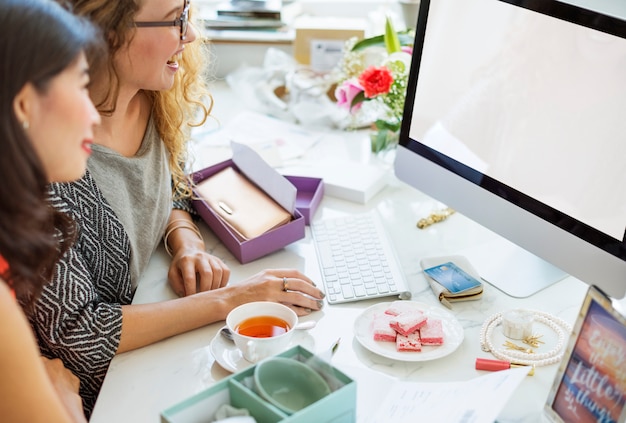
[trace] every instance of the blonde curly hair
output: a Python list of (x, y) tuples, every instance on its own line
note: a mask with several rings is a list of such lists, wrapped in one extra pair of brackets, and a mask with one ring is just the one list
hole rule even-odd
[(150, 92), (149, 95), (153, 101), (153, 114), (159, 134), (163, 140), (170, 154), (169, 163), (173, 181), (173, 191), (175, 199), (191, 197), (191, 182), (185, 171), (185, 165), (187, 161), (187, 141), (189, 140), (191, 127), (200, 126), (204, 124), (210, 113), (213, 105), (213, 100), (209, 93), (207, 85), (208, 75), (205, 74), (207, 56), (205, 41), (187, 44), (181, 62), (181, 71), (177, 72), (173, 88), (165, 91)]
[[(187, 161), (187, 142), (189, 138), (191, 127), (202, 126), (212, 111), (213, 101), (208, 89), (208, 56), (207, 41), (200, 38), (196, 41), (186, 45), (173, 86), (170, 90), (146, 92), (152, 103), (152, 112), (157, 131), (164, 143), (169, 154), (169, 163), (172, 179), (173, 195), (175, 200), (191, 197), (191, 182), (185, 171), (185, 165)], [(104, 67), (95, 70), (93, 79), (104, 78), (108, 80), (106, 93), (96, 101), (96, 106), (103, 115), (113, 114), (119, 91), (119, 78), (112, 59), (116, 53), (130, 42), (135, 31), (134, 18), (141, 5), (139, 0), (58, 0), (66, 5), (77, 15), (86, 16), (100, 28), (106, 36), (108, 47), (108, 56)], [(190, 8), (190, 25), (192, 25), (193, 7)]]

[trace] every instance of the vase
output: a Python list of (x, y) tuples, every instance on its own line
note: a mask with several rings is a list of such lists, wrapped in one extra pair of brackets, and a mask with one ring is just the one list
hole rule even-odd
[(394, 150), (397, 146), (399, 141), (400, 132), (387, 129), (380, 129), (374, 130), (370, 133), (370, 141), (371, 149), (372, 153), (377, 155), (386, 152), (390, 150)]

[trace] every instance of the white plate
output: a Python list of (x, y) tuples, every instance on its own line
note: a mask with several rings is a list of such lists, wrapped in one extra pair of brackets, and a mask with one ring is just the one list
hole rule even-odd
[[(221, 328), (220, 329), (210, 343), (210, 349), (212, 354), (219, 365), (231, 373), (235, 373), (247, 368), (254, 364), (245, 359), (242, 355), (240, 350), (236, 347), (234, 343), (220, 334)], [(301, 345), (311, 351), (314, 351), (313, 346), (314, 342), (306, 330), (298, 330), (293, 336), (292, 340), (287, 349), (291, 348), (296, 345)]]
[(408, 303), (415, 305), (415, 309), (421, 310), (429, 316), (441, 319), (444, 333), (444, 344), (440, 346), (422, 346), (422, 351), (404, 351), (400, 352), (396, 350), (396, 345), (394, 342), (374, 341), (371, 326), (374, 315), (382, 313), (392, 304), (391, 302), (381, 303), (372, 306), (365, 310), (355, 321), (354, 329), (357, 340), (361, 343), (361, 345), (372, 352), (387, 358), (402, 361), (408, 361), (412, 362), (434, 360), (448, 355), (455, 351), (462, 342), (464, 338), (464, 332), (462, 327), (453, 315), (444, 309), (431, 306), (423, 303), (408, 301), (402, 301)]

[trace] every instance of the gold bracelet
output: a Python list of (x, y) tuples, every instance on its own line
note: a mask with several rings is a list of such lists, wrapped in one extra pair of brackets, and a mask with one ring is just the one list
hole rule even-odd
[(179, 218), (178, 219), (174, 219), (168, 223), (165, 229), (166, 233), (170, 227), (171, 226), (178, 222), (187, 223), (194, 225), (193, 221), (188, 220), (190, 219)]
[[(170, 257), (173, 255), (168, 245), (168, 239), (171, 233), (176, 230), (181, 228), (188, 229), (192, 231), (197, 234), (199, 238), (203, 241), (203, 238), (199, 230), (196, 225), (191, 222), (184, 219), (178, 219), (184, 221), (184, 223), (175, 226), (169, 229), (166, 233), (164, 237), (164, 245), (166, 251)], [(172, 225), (168, 225), (168, 227)], [(173, 223), (175, 222), (170, 222)]]

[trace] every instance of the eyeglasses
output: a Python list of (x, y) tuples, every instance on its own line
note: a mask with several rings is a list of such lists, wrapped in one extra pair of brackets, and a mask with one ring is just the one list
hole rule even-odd
[(182, 14), (178, 18), (173, 21), (154, 21), (134, 22), (136, 27), (161, 27), (176, 26), (180, 26), (180, 40), (183, 41), (186, 39), (186, 35), (188, 27), (189, 10), (190, 2), (189, 0), (184, 0), (184, 6)]

